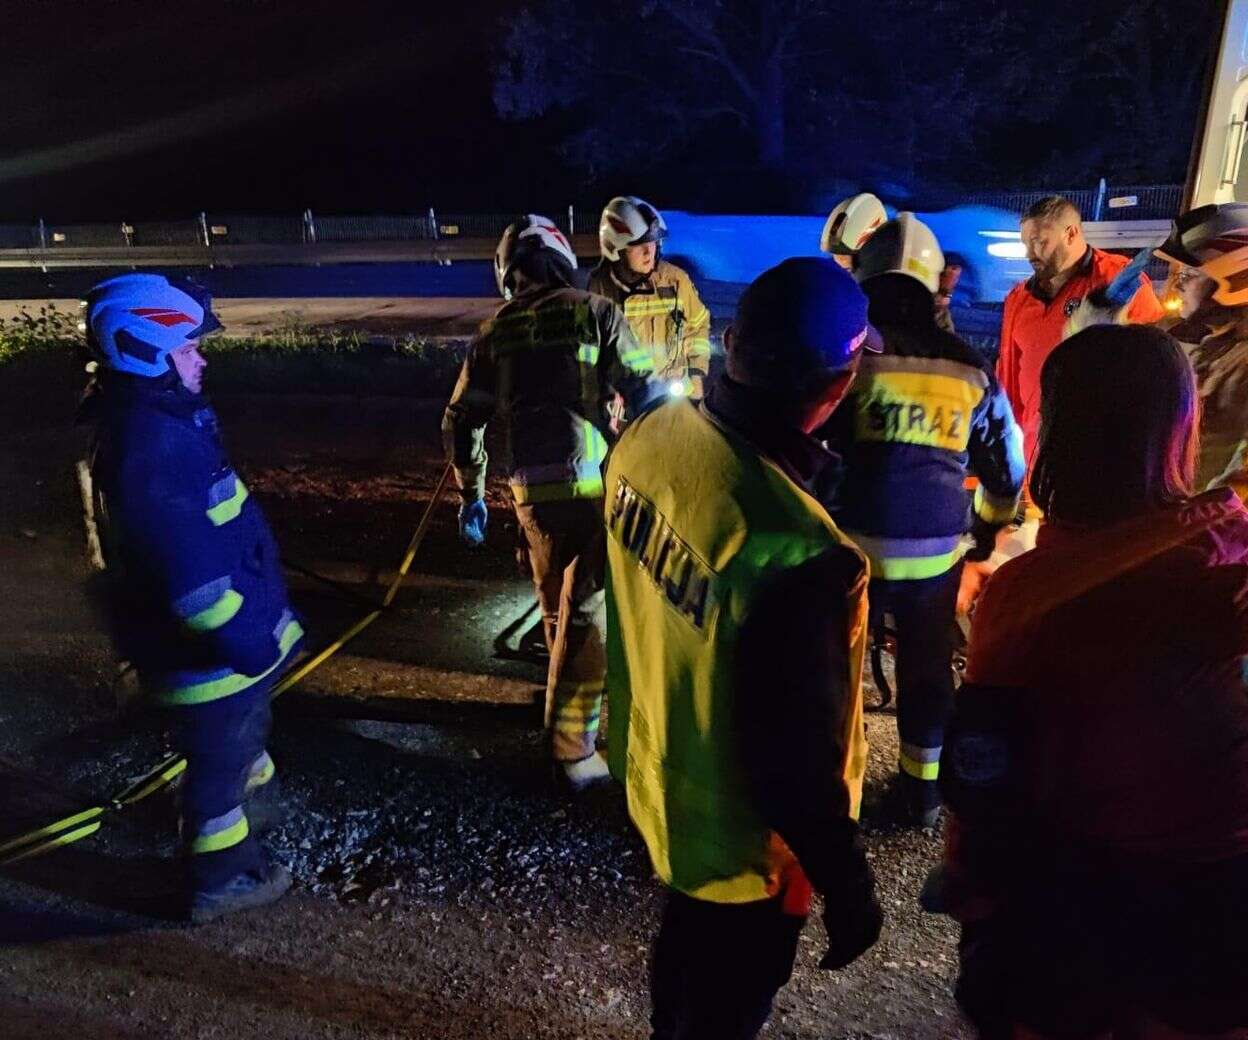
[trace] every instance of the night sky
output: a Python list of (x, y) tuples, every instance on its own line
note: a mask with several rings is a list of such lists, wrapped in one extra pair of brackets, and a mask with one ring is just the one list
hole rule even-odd
[[(501, 157), (533, 130), (495, 121), (490, 96), (489, 47), (502, 4), (496, 0), (457, 0), (452, 4), (349, 2), (338, 0), (229, 0), (188, 5), (116, 0), (8, 0), (0, 72), (0, 219), (24, 220), (41, 215), (63, 221), (181, 217), (204, 208), (221, 212), (300, 212), (304, 207), (335, 212), (411, 212), (428, 206), (489, 208)], [(536, 168), (528, 185), (517, 185), (517, 197), (542, 180)]]
[[(150, 220), (213, 212), (296, 213), (307, 207), (322, 213), (469, 211), (561, 210), (570, 202), (591, 206), (625, 185), (671, 204), (687, 202), (688, 187), (641, 158), (615, 182), (595, 181), (560, 160), (555, 149), (567, 129), (558, 116), (524, 124), (500, 121), (492, 102), (492, 66), (517, 3), (494, 0), (378, 2), (367, 0), (218, 0), (189, 5), (148, 0), (0, 0), (4, 27), (0, 47), (0, 221)], [(1057, 176), (1049, 153), (1098, 136), (1111, 142), (1131, 133), (1120, 97), (1116, 115), (1098, 109), (1100, 90), (1046, 79), (1046, 48), (1092, 48), (1080, 26), (1062, 21), (1051, 40), (1026, 43), (1037, 90), (1068, 90), (1059, 117), (1040, 127), (1029, 124), (1026, 99), (984, 132), (975, 151), (1000, 166), (1002, 184), (1020, 180), (1010, 157), (1031, 156), (1022, 177), (1042, 168)], [(1211, 0), (1157, 0), (1179, 28), (1207, 16), (1199, 31), (1209, 37)], [(1188, 109), (1175, 118), (1163, 106), (1148, 125), (1178, 124), (1183, 157), (1190, 134)], [(1044, 11), (1071, 0), (1010, 0), (1006, 10)], [(1143, 81), (1140, 98), (1165, 101), (1175, 86)], [(959, 54), (906, 55), (920, 62), (958, 63)], [(1001, 11), (999, 3), (966, 0), (963, 11)], [(1152, 178), (1182, 179), (1178, 157)], [(747, 196), (731, 202), (765, 212), (768, 201)], [(721, 160), (709, 140), (699, 150), (711, 165)], [(1178, 68), (1178, 83), (1201, 76), (1199, 68)], [(1093, 155), (1079, 177), (1099, 168)], [(948, 117), (938, 98), (930, 111)], [(1153, 59), (1166, 68), (1163, 49)]]

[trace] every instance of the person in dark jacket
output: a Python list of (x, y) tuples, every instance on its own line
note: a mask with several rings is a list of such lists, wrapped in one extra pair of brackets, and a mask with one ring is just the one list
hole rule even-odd
[(1243, 1037), (1248, 1026), (1248, 712), (1244, 664), (1248, 650), (1248, 513), (1229, 488), (1192, 496), (1197, 454), (1198, 392), (1193, 372), (1177, 342), (1156, 328), (1104, 326), (1081, 332), (1055, 348), (1042, 372), (1038, 450), (1029, 491), (1045, 514), (1036, 549), (1002, 565), (987, 586), (972, 628), (966, 683), (957, 694), (942, 776), (950, 808), (941, 902), (961, 922), (959, 1001), (985, 1037)]
[(526, 543), (549, 650), (546, 711), (557, 780), (576, 792), (608, 779), (607, 766), (595, 749), (603, 692), (603, 466), (607, 453), (607, 402), (621, 393), (630, 419), (662, 392), (651, 378), (654, 368), (650, 352), (637, 343), (621, 309), (603, 297), (571, 287), (576, 258), (565, 237), (549, 219), (532, 214), (511, 225), (501, 238), (494, 262), (497, 284), (506, 301), (473, 341), (443, 418), (444, 444), (461, 488), (460, 533), (469, 544), (481, 544), (487, 520), (484, 496), (487, 456), (484, 445), (485, 426), (497, 417), (502, 428), (503, 464)]
[(128, 274), (95, 285), (86, 299), (86, 322), (91, 345), (102, 360), (93, 477), (103, 502), (110, 613), (118, 654), (135, 665), (144, 689), (173, 714), (179, 749), (188, 761), (181, 793), (181, 836), (189, 867), (188, 913), (197, 923), (276, 899), (291, 885), (288, 871), (267, 859), (249, 820), (247, 796), (273, 781), (274, 767), (265, 749), (270, 723), (269, 690), (302, 641), (303, 632), (290, 607), (275, 543), (263, 515), (226, 457), (219, 440), (216, 416), (201, 388), (205, 362), (199, 352), (199, 339), (221, 326), (201, 288), (156, 274)]
[[(937, 327), (933, 296), (946, 265), (932, 231), (907, 212), (874, 231), (859, 253), (854, 272), (870, 302), (870, 319), (884, 337), (884, 353), (865, 357), (849, 399), (824, 431), (829, 447), (842, 456), (843, 478), (832, 503), (833, 516), (870, 560), (872, 620), (877, 626), (887, 613), (895, 621), (901, 785), (914, 821), (928, 827), (936, 822), (940, 801), (937, 780), (944, 727), (954, 690), (952, 663), (955, 610), (963, 560), (962, 538), (970, 530), (975, 542), (965, 555), (970, 561), (985, 561), (993, 551), (996, 532), (1015, 517), (1024, 473), (1021, 434), (989, 364), (969, 345)], [(969, 469), (979, 480), (973, 496), (965, 489)]]
[(1181, 327), (1172, 330), (1181, 343), (1186, 337), (1180, 332), (1199, 330), (1194, 342), (1183, 345), (1195, 370), (1200, 398), (1200, 453), (1195, 486), (1198, 491), (1215, 486), (1232, 486), (1242, 495), (1248, 492), (1248, 470), (1245, 466), (1245, 449), (1248, 436), (1248, 283), (1248, 205), (1241, 203), (1202, 206), (1179, 217), (1167, 241), (1155, 251), (1158, 257), (1180, 265), (1173, 282), (1180, 304)]

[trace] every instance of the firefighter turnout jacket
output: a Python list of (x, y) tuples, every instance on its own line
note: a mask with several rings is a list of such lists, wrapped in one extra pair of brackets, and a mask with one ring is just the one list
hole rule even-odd
[(680, 381), (684, 395), (700, 398), (710, 362), (710, 313), (701, 300), (690, 278), (680, 267), (660, 260), (653, 273), (630, 286), (617, 277), (614, 264), (603, 259), (591, 272), (588, 285), (590, 291), (606, 297), (621, 307), (636, 338), (650, 352), (654, 362), (656, 378), (667, 385)]
[(228, 461), (219, 440), (216, 415), (203, 395), (190, 393), (174, 381), (105, 372), (100, 393), (98, 437), (92, 474), (103, 501), (112, 623), (120, 655), (134, 663), (145, 685), (164, 703), (181, 707), (215, 701), (274, 680), (301, 641), (304, 632), (291, 610), (277, 546), (261, 510)]
[[(932, 578), (947, 572), (959, 560), (961, 536), (973, 529), (982, 555), (991, 550), (992, 534), (1015, 517), (1024, 476), (1021, 436), (1007, 399), (987, 363), (972, 346), (935, 326), (934, 317), (923, 308), (900, 320), (884, 311), (876, 294), (881, 277), (863, 286), (872, 298), (871, 319), (883, 336), (885, 352), (864, 355), (849, 397), (822, 431), (831, 449), (843, 457), (842, 480), (834, 495), (833, 515), (871, 562), (871, 577), (892, 580)], [(968, 467), (979, 480), (973, 495), (966, 490)]]
[[(784, 893), (790, 912), (805, 913), (810, 880), (824, 892), (850, 890), (870, 873), (854, 841), (866, 759), (860, 680), (866, 636), (866, 562), (789, 468), (743, 434), (730, 398), (746, 396), (716, 383), (705, 405), (675, 400), (647, 413), (625, 431), (608, 464), (606, 511), (608, 538), (608, 688), (612, 714), (609, 745), (612, 773), (625, 783), (628, 808), (661, 881), (693, 897), (719, 903), (748, 903)], [(761, 436), (772, 416), (753, 416)]]
[(1195, 345), (1182, 344), (1195, 371), (1201, 403), (1200, 416), (1200, 454), (1195, 489), (1202, 492), (1213, 482), (1242, 486), (1242, 456), (1238, 456), (1237, 448), (1248, 435), (1248, 335), (1243, 326), (1237, 324), (1226, 328), (1216, 329)]
[(649, 352), (638, 345), (620, 309), (604, 298), (577, 289), (545, 287), (521, 294), (503, 305), (472, 343), (442, 421), (444, 440), (466, 502), (483, 499), (487, 458), (483, 437), (486, 424), (497, 414), (503, 424), (503, 464), (517, 505), (603, 496), (602, 466), (607, 453), (605, 406), (615, 393), (623, 394), (630, 414), (636, 414), (660, 392), (650, 378), (654, 368)]

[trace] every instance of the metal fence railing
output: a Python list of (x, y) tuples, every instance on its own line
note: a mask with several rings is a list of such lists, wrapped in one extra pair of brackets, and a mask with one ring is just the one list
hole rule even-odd
[[(499, 213), (437, 213), (436, 218), (438, 237), (473, 237), (498, 238), (509, 224), (516, 220), (520, 214), (513, 212)], [(594, 221), (592, 230), (596, 231), (598, 213), (569, 207), (563, 212), (553, 212), (545, 214), (567, 234), (590, 233), (589, 222)]]
[(438, 237), (485, 238), (497, 239), (509, 224), (518, 218), (516, 213), (436, 213)]
[(309, 240), (306, 216), (210, 215), (205, 215), (211, 242), (223, 244), (250, 244), (283, 245), (301, 244)]
[[(1101, 211), (1101, 220), (1125, 219), (1130, 220), (1174, 219), (1181, 209), (1184, 185), (1137, 185), (1133, 186), (1114, 186), (1109, 191)], [(1120, 207), (1115, 205), (1115, 200), (1124, 200), (1128, 204)]]
[(429, 215), (413, 216), (315, 216), (312, 221), (312, 230), (317, 242), (422, 241), (436, 238), (436, 223)]
[(1154, 220), (1171, 219), (1177, 215), (1182, 202), (1183, 185), (1113, 185), (1103, 182), (1095, 188), (1063, 190), (1041, 190), (1021, 192), (973, 192), (962, 197), (966, 203), (993, 206), (1021, 215), (1033, 204), (1048, 196), (1061, 195), (1069, 199), (1079, 209), (1085, 220)]
[(143, 222), (123, 226), (123, 232), (127, 235), (130, 245), (144, 247), (175, 246), (194, 246), (203, 244), (202, 228), (199, 222), (194, 220)]

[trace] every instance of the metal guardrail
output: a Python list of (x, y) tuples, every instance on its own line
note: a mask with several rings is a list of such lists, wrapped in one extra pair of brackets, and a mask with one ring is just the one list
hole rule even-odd
[[(74, 267), (204, 266), (254, 264), (306, 264), (387, 261), (448, 261), (458, 259), (490, 259), (502, 230), (518, 216), (514, 213), (437, 213), (431, 208), (425, 214), (315, 216), (309, 209), (300, 215), (201, 214), (183, 220), (104, 224), (0, 224), (0, 267), (36, 267), (44, 269)], [(558, 222), (573, 237), (575, 247), (585, 255), (596, 254), (596, 214), (577, 213), (571, 205)]]
[[(202, 267), (225, 266), (427, 262), (431, 263), (492, 259), (497, 242), (492, 238), (450, 238), (414, 241), (330, 242), (243, 244), (223, 244), (180, 246), (98, 246), (0, 249), (0, 268), (83, 268)], [(579, 256), (597, 255), (597, 238), (580, 234), (571, 240)]]
[[(115, 267), (349, 263), (400, 261), (444, 262), (459, 259), (489, 259), (500, 234), (516, 213), (439, 213), (431, 208), (422, 214), (315, 216), (309, 209), (298, 215), (200, 214), (183, 220), (86, 224), (0, 224), (0, 267)], [(1183, 189), (1178, 184), (1114, 187), (1103, 182), (1096, 188), (1065, 192), (1094, 226), (1109, 226), (1116, 222), (1169, 221), (1177, 211)], [(580, 255), (596, 255), (597, 209), (568, 207), (566, 213), (551, 214), (573, 239)], [(1051, 191), (972, 193), (960, 201), (995, 206), (1019, 213)], [(1117, 199), (1134, 199), (1132, 206), (1113, 206)]]

